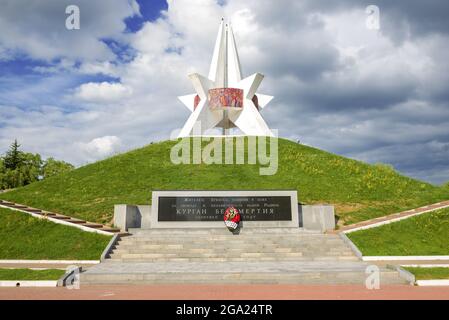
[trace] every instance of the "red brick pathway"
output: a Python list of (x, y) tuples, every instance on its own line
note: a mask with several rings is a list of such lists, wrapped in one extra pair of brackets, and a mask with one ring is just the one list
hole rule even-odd
[(231, 299), (282, 300), (294, 299), (295, 300), (338, 299), (361, 300), (391, 299), (412, 300), (434, 299), (449, 300), (449, 287), (416, 287), (404, 285), (385, 286), (378, 290), (367, 290), (364, 286), (352, 285), (223, 285), (139, 285), (135, 286), (121, 285), (113, 286), (85, 286), (78, 290), (63, 288), (0, 288), (0, 300), (31, 299), (48, 299), (69, 300), (86, 299), (91, 300), (134, 299), (145, 300), (160, 299), (164, 300), (178, 299), (183, 300), (202, 299), (227, 300)]

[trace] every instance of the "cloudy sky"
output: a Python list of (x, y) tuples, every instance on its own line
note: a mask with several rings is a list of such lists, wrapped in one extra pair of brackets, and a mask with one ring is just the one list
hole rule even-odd
[[(372, 163), (381, 162), (390, 164), (405, 174), (437, 184), (449, 181), (449, 2), (445, 0), (373, 0), (367, 1), (281, 0), (148, 0), (49, 0), (32, 2), (24, 0), (0, 0), (0, 152), (4, 152), (15, 137), (25, 150), (83, 165), (109, 155), (168, 138), (173, 129), (181, 128), (190, 113), (175, 97), (194, 92), (186, 75), (193, 72), (207, 74), (219, 22), (223, 16), (232, 22), (245, 76), (258, 71), (266, 75), (260, 91), (276, 97), (262, 113), (270, 127), (278, 129), (281, 136), (332, 152)], [(65, 8), (72, 3), (80, 8), (81, 22), (79, 30), (67, 30)], [(367, 28), (367, 5), (377, 5), (380, 10), (380, 29)]]

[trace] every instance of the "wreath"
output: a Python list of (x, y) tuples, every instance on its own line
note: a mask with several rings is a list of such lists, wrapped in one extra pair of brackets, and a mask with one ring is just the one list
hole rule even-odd
[(231, 231), (233, 231), (237, 229), (239, 225), (241, 218), (240, 214), (237, 209), (231, 206), (227, 208), (224, 214), (224, 222), (227, 228)]

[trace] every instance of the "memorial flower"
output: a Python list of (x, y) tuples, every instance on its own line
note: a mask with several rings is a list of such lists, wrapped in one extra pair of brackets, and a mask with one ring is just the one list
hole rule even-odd
[(227, 208), (224, 214), (224, 221), (227, 228), (231, 231), (235, 230), (238, 228), (241, 218), (240, 214), (237, 209), (231, 206)]

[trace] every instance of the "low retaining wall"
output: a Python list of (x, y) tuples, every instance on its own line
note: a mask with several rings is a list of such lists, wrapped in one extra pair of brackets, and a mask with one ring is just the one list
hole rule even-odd
[(114, 206), (114, 226), (118, 227), (123, 231), (128, 231), (129, 228), (150, 228), (151, 226), (150, 220), (151, 216), (151, 205), (134, 205), (120, 204)]
[[(330, 205), (298, 205), (298, 218), (299, 222), (298, 226), (310, 231), (326, 232), (335, 229), (335, 222), (334, 207)], [(119, 204), (114, 206), (114, 225), (125, 232), (132, 228), (151, 229), (151, 205), (137, 205)]]
[(306, 230), (320, 231), (324, 233), (324, 232), (334, 230), (336, 225), (335, 218), (334, 207), (330, 205), (298, 205), (300, 221), (302, 222), (301, 226)]
[(111, 254), (112, 249), (118, 241), (120, 238), (121, 237), (117, 234), (115, 234), (111, 239), (110, 241), (102, 253), (100, 260), (102, 262), (106, 260), (109, 256), (110, 252)]

